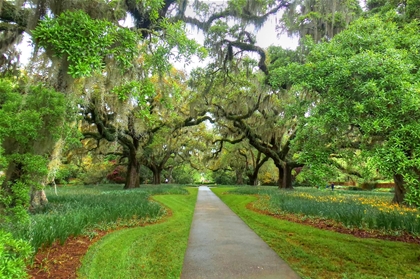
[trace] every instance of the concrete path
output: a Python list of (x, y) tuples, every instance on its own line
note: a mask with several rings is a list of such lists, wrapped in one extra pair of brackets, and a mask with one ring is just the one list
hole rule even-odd
[(270, 278), (295, 279), (300, 278), (269, 246), (234, 213), (206, 186), (200, 186), (191, 229), (181, 277), (181, 279), (187, 279), (214, 278), (220, 279), (224, 278), (228, 279), (241, 278)]

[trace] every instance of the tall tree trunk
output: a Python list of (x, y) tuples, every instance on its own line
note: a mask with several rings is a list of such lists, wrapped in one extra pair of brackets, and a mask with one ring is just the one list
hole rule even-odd
[(169, 167), (168, 170), (169, 174), (168, 179), (168, 183), (171, 184), (173, 183), (173, 177), (172, 175), (173, 171), (173, 167)]
[(135, 154), (133, 155), (130, 154), (126, 179), (124, 189), (140, 188), (140, 164), (136, 157), (135, 158)]
[(238, 168), (235, 172), (236, 176), (236, 184), (239, 185), (244, 185), (243, 176), (243, 172), (242, 170), (238, 170)]
[(394, 196), (392, 202), (400, 204), (404, 202), (404, 198), (405, 196), (406, 190), (404, 186), (404, 181), (403, 176), (399, 174), (395, 174), (393, 177), (395, 185), (395, 189)]
[(284, 172), (283, 166), (279, 163), (275, 163), (276, 168), (277, 166), (278, 172), (278, 188), (281, 189), (283, 184)]
[(258, 171), (253, 170), (255, 171), (251, 172), (249, 172), (247, 173), (248, 181), (248, 185), (253, 186), (257, 186), (258, 184)]
[(282, 189), (292, 190), (293, 189), (292, 182), (292, 172), (293, 168), (287, 163), (285, 163), (283, 169), (283, 176), (282, 185)]
[(153, 173), (153, 184), (157, 185), (161, 184), (161, 172), (162, 170), (156, 167), (155, 167), (151, 169)]
[(292, 173), (293, 167), (292, 167), (286, 162), (285, 161), (283, 165), (277, 164), (276, 165), (279, 170), (279, 180), (278, 187), (281, 189), (287, 190), (291, 190), (293, 189), (292, 182)]

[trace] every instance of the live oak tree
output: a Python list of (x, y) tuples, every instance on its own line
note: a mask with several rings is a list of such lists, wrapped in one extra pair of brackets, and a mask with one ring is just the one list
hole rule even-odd
[[(62, 13), (58, 18), (47, 18), (34, 28), (30, 26), (29, 18), (35, 17), (37, 11), (22, 7), (21, 11), (17, 6), (12, 12), (10, 3), (6, 3), (3, 7), (1, 21), (11, 22), (18, 26), (25, 24), (18, 20), (22, 14), (28, 15), (27, 27), (37, 40), (38, 46), (43, 46), (45, 50), (45, 59), (50, 59), (45, 63), (50, 70), (47, 76), (42, 80), (43, 86), (53, 88), (61, 94), (63, 98), (70, 100), (72, 105), (75, 105), (74, 99), (77, 97), (72, 90), (74, 85), (74, 79), (90, 73), (90, 68), (86, 71), (86, 64), (92, 63), (92, 69), (97, 70), (99, 66), (97, 61), (104, 57), (108, 53), (114, 52), (113, 57), (123, 63), (123, 59), (119, 59), (123, 46), (111, 45), (118, 36), (122, 43), (130, 42), (134, 43), (133, 36), (128, 36), (127, 40), (121, 39), (119, 35), (126, 35), (123, 30), (113, 26), (105, 20), (94, 20), (82, 12), (70, 13)], [(96, 34), (95, 38), (91, 43), (95, 43), (96, 39), (100, 44), (90, 48), (86, 46), (86, 40), (78, 40), (80, 34), (76, 32), (74, 23), (77, 18), (78, 23), (77, 28), (82, 28), (93, 29), (90, 31)], [(50, 135), (50, 142), (45, 142), (45, 149), (56, 156), (58, 156), (56, 151), (60, 150), (60, 143), (63, 139), (57, 138)], [(33, 188), (32, 196), (37, 198), (32, 200), (32, 205), (35, 206), (46, 202), (42, 189)], [(6, 176), (4, 185), (9, 184), (17, 186), (18, 177)], [(74, 57), (83, 48), (86, 52), (86, 55), (79, 55), (77, 62)], [(52, 121), (49, 125), (56, 124), (55, 129), (58, 131), (63, 125), (57, 122)], [(24, 176), (24, 172), (17, 172), (14, 176)], [(42, 164), (46, 164), (48, 162), (39, 162), (38, 168), (43, 168)], [(30, 78), (24, 81), (30, 86), (32, 82)], [(76, 115), (75, 112), (71, 118), (70, 123), (74, 121)], [(48, 72), (41, 69), (34, 72), (38, 73)], [(9, 162), (9, 168), (15, 163), (17, 162)], [(63, 112), (61, 117), (65, 117), (67, 113)], [(90, 52), (93, 57), (88, 57)], [(45, 107), (49, 102), (44, 102)], [(56, 112), (60, 111), (58, 106)], [(42, 199), (39, 203), (35, 201)], [(2, 17), (5, 15), (11, 18)], [(53, 126), (50, 131), (54, 131)]]
[(270, 158), (254, 148), (245, 140), (240, 139), (240, 142), (232, 144), (232, 141), (227, 139), (219, 139), (215, 141), (220, 143), (218, 149), (213, 153), (213, 157), (217, 158), (216, 164), (212, 163), (212, 168), (216, 167), (219, 169), (223, 166), (228, 167), (236, 173), (236, 182), (239, 186), (244, 184), (244, 177), (247, 178), (246, 184), (253, 186), (258, 185), (258, 179), (259, 171), (264, 164)]
[[(383, 21), (378, 15), (367, 19), (360, 19), (334, 38), (330, 42), (314, 46), (304, 66), (290, 65), (290, 75), (302, 85), (301, 90), (309, 90), (316, 93), (319, 100), (310, 112), (308, 121), (303, 129), (307, 130), (307, 134), (303, 133), (299, 141), (304, 147), (306, 160), (314, 162), (335, 152), (340, 148), (358, 148), (370, 159), (370, 164), (383, 174), (394, 178), (395, 186), (394, 202), (401, 203), (405, 200), (409, 204), (419, 205), (419, 173), (418, 154), (419, 150), (418, 129), (419, 80), (418, 76), (419, 60), (416, 54), (419, 46), (418, 27), (416, 21), (398, 26), (398, 15), (390, 12)], [(326, 145), (319, 145), (322, 149), (313, 144), (313, 140), (306, 141), (307, 136), (320, 138)]]
[[(133, 67), (133, 60), (138, 58), (139, 50), (136, 45), (145, 37), (149, 38), (151, 43), (140, 45), (143, 52), (141, 64), (152, 71), (166, 71), (172, 48), (178, 47), (180, 55), (198, 46), (186, 38), (182, 30), (182, 23), (178, 22), (170, 23), (164, 20), (169, 7), (174, 2), (163, 3), (156, 1), (148, 1), (146, 6), (133, 2), (112, 1), (108, 3), (103, 1), (40, 1), (33, 3), (36, 9), (19, 6), (17, 2), (6, 1), (1, 8), (0, 20), (19, 29), (20, 35), (23, 29), (33, 36), (37, 48), (42, 47), (44, 52), (37, 51), (34, 55), (44, 56), (46, 68), (36, 68), (35, 72), (45, 74), (48, 84), (64, 94), (83, 96), (86, 103), (92, 90), (93, 76), (106, 68), (108, 80), (107, 89), (120, 85), (117, 70), (112, 71), (108, 70), (114, 68), (119, 69), (121, 74), (126, 76), (125, 71)], [(133, 30), (120, 26), (117, 21), (126, 17), (127, 12), (133, 14), (136, 19), (148, 17), (146, 22), (138, 26), (141, 30), (140, 34)], [(16, 40), (16, 35), (13, 40), (5, 40), (4, 47), (10, 47)], [(80, 90), (88, 94), (76, 93)], [(105, 93), (111, 90), (100, 90)], [(26, 20), (21, 20), (24, 14)], [(4, 36), (8, 35), (3, 31)]]
[(194, 72), (192, 84), (200, 91), (205, 93), (202, 96), (218, 123), (226, 125), (233, 142), (246, 138), (253, 147), (274, 161), (279, 170), (279, 187), (286, 189), (292, 188), (291, 179), (292, 168), (302, 165), (295, 162), (289, 151), (290, 142), (294, 136), (294, 116), (284, 116), (284, 109), (288, 108), (281, 101), (284, 96), (280, 94), (274, 94), (264, 81), (266, 77), (256, 72), (251, 59), (246, 57), (242, 59), (232, 60), (226, 71), (223, 67), (214, 69), (212, 65), (206, 71)]
[[(303, 164), (296, 162), (294, 156), (290, 151), (290, 144), (297, 132), (298, 116), (302, 117), (307, 110), (302, 102), (307, 102), (307, 97), (298, 96), (293, 92), (287, 93), (289, 84), (279, 83), (279, 71), (277, 71), (276, 81), (271, 78), (271, 70), (277, 69), (278, 65), (270, 65), (267, 59), (267, 53), (262, 49), (254, 45), (255, 39), (241, 24), (231, 25), (227, 22), (222, 20), (217, 20), (212, 26), (204, 24), (202, 28), (208, 30), (207, 36), (210, 50), (219, 49), (218, 62), (210, 66), (207, 85), (202, 87), (207, 103), (217, 107), (212, 113), (218, 118), (230, 121), (237, 130), (242, 132), (252, 145), (261, 152), (272, 158), (279, 169), (279, 183), (284, 188), (291, 188), (291, 173), (293, 168)], [(260, 56), (258, 61), (255, 65), (266, 75), (267, 79), (274, 89), (275, 94), (255, 95), (253, 100), (247, 96), (245, 90), (231, 90), (227, 96), (237, 95), (243, 97), (241, 104), (235, 102), (234, 97), (228, 98), (228, 102), (223, 103), (223, 97), (219, 97), (219, 104), (215, 105), (207, 95), (214, 81), (213, 76), (223, 71), (228, 76), (225, 80), (224, 86), (230, 82), (234, 83), (232, 78), (240, 72), (240, 65), (244, 65), (246, 59), (242, 59), (244, 51), (254, 51)], [(270, 10), (270, 14), (276, 14), (280, 8), (285, 8), (291, 16), (300, 6), (301, 12), (305, 13), (304, 5), (308, 4), (307, 11), (311, 11), (305, 23), (313, 16), (313, 26), (309, 28), (312, 32), (298, 32), (302, 37), (306, 34), (310, 34), (318, 39), (325, 38), (330, 38), (346, 27), (349, 22), (360, 12), (360, 8), (356, 2), (340, 3), (329, 8), (327, 3), (303, 3), (296, 1), (292, 5), (283, 2), (284, 7), (276, 6), (276, 10)], [(284, 55), (280, 56), (271, 55), (271, 59), (283, 62), (283, 66), (290, 59)], [(229, 36), (236, 39), (235, 41), (222, 39)], [(242, 68), (244, 72), (253, 71), (252, 66), (246, 70)], [(249, 100), (254, 101), (253, 105), (249, 104)], [(220, 84), (215, 90), (220, 91)], [(240, 82), (237, 87), (244, 87)], [(302, 15), (298, 20), (304, 20)], [(206, 75), (202, 74), (203, 80)], [(245, 108), (241, 112), (240, 108)], [(235, 106), (234, 110), (230, 109)]]

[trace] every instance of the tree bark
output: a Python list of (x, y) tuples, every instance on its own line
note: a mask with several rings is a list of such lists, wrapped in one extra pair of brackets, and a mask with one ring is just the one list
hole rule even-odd
[(289, 190), (293, 190), (292, 181), (292, 173), (293, 167), (289, 165), (290, 164), (286, 162), (285, 161), (283, 165), (277, 164), (276, 165), (279, 170), (279, 178), (278, 185), (279, 189)]
[(393, 203), (402, 204), (404, 201), (406, 190), (404, 187), (404, 181), (403, 176), (399, 174), (395, 174), (393, 177), (395, 185), (395, 189), (394, 196), (392, 201)]
[(48, 202), (48, 200), (44, 189), (38, 189), (32, 188), (31, 191), (30, 210), (33, 210), (39, 207), (41, 207), (47, 204)]
[(128, 189), (139, 188), (140, 186), (140, 164), (135, 155), (130, 155), (128, 165), (126, 180), (125, 184), (124, 189)]
[(252, 186), (257, 186), (258, 184), (258, 172), (255, 172), (255, 171), (251, 173), (248, 173), (248, 180), (249, 178), (248, 184)]
[(173, 183), (173, 177), (172, 175), (173, 171), (173, 167), (169, 167), (168, 170), (169, 174), (168, 179), (168, 183), (171, 184)]
[(292, 173), (293, 167), (291, 166), (287, 163), (285, 163), (283, 169), (284, 170), (283, 173), (284, 174), (282, 184), (282, 188), (284, 189), (291, 190), (293, 189), (292, 182)]
[(284, 170), (282, 165), (280, 164), (275, 163), (276, 168), (277, 166), (278, 172), (278, 188), (281, 189), (283, 184)]
[(158, 185), (161, 184), (161, 174), (162, 170), (158, 168), (153, 168), (151, 169), (153, 173), (153, 183), (154, 185)]
[(257, 162), (254, 162), (254, 167), (253, 171), (247, 174), (247, 175), (249, 179), (249, 185), (255, 186), (258, 185), (258, 177), (259, 171), (260, 169), (269, 158), (268, 156), (265, 156), (264, 159), (260, 160), (260, 156), (261, 154), (259, 151)]
[(237, 169), (236, 171), (235, 169), (236, 179), (236, 184), (239, 185), (244, 185), (243, 177), (243, 173), (242, 170)]

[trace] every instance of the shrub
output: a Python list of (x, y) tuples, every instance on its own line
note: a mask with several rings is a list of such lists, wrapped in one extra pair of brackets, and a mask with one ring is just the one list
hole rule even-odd
[(114, 167), (114, 163), (107, 161), (102, 161), (97, 158), (95, 159), (89, 156), (84, 157), (81, 166), (81, 168), (85, 171), (80, 173), (80, 175), (76, 178), (80, 179), (83, 184), (88, 185), (102, 183), (107, 182), (106, 177)]
[(127, 172), (127, 168), (123, 166), (116, 166), (113, 171), (106, 176), (107, 180), (114, 183), (121, 184), (125, 183), (126, 179)]
[(69, 183), (72, 178), (76, 178), (79, 172), (79, 168), (76, 165), (72, 164), (65, 164), (61, 165), (56, 174), (55, 179), (55, 183), (58, 184), (65, 184)]
[(235, 173), (231, 171), (220, 170), (212, 173), (212, 178), (214, 182), (215, 183), (221, 185), (232, 185), (236, 184), (236, 178)]
[(26, 271), (26, 263), (30, 256), (32, 251), (29, 244), (23, 240), (17, 240), (13, 238), (11, 234), (0, 230), (0, 278), (6, 278), (11, 279), (15, 278), (19, 279), (24, 278), (28, 278)]

